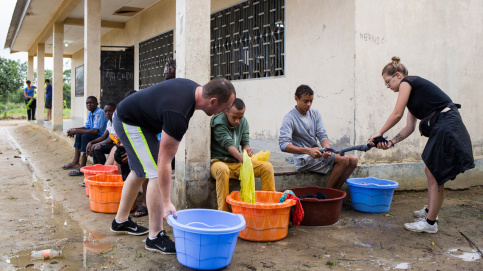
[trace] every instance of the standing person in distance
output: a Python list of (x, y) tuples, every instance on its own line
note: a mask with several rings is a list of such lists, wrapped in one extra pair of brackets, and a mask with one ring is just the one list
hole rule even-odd
[(36, 104), (36, 99), (35, 92), (36, 86), (31, 86), (31, 82), (32, 81), (28, 80), (26, 82), (27, 86), (24, 90), (25, 103), (27, 108), (27, 119), (30, 120), (36, 120), (35, 116)]
[(50, 80), (51, 79), (45, 79), (45, 85), (46, 83), (45, 92), (45, 100), (46, 116), (45, 121), (50, 121), (52, 118), (51, 111), (52, 113), (52, 86)]

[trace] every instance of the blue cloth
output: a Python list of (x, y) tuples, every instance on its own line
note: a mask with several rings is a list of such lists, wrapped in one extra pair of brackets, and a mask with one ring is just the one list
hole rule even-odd
[[(34, 97), (35, 93), (35, 86), (31, 86), (31, 88), (30, 89), (26, 87), (24, 90), (26, 92), (27, 96)], [(25, 98), (25, 100), (29, 100), (31, 98)]]
[(47, 84), (46, 89), (45, 87), (46, 93), (46, 94), (45, 98), (48, 99), (52, 99), (52, 86), (51, 84)]
[(283, 193), (282, 197), (280, 198), (279, 203), (281, 203), (285, 201), (288, 194), (290, 194), (294, 196), (296, 196), (293, 191), (289, 190), (285, 190)]
[(161, 134), (160, 132), (157, 136), (159, 143), (161, 139)]
[(84, 127), (87, 129), (99, 129), (99, 131), (98, 135), (101, 136), (103, 135), (106, 129), (108, 120), (105, 116), (104, 111), (100, 108), (98, 107), (93, 113), (91, 112), (90, 111), (86, 122)]

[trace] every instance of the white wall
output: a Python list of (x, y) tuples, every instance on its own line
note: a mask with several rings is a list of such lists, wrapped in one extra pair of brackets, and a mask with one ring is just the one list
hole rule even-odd
[(353, 37), (354, 21), (354, 3), (350, 1), (302, 1), (286, 0), (285, 16), (285, 75), (281, 77), (232, 81), (237, 91), (237, 97), (243, 99), (247, 108), (245, 115), (250, 126), (251, 147), (277, 152), (281, 152), (278, 145), (278, 136), (283, 117), (287, 113), (295, 106), (294, 94), (297, 87), (301, 84), (308, 84), (315, 91), (313, 108), (320, 111), (324, 120), (332, 146), (345, 147), (353, 142), (354, 125), (353, 121), (354, 95), (353, 79), (354, 73), (354, 41)]
[(87, 118), (85, 100), (84, 96), (80, 97), (75, 97), (75, 89), (76, 67), (80, 66), (84, 64), (84, 50), (82, 49), (72, 55), (71, 64), (72, 69), (71, 70), (71, 111), (72, 127), (83, 127)]
[[(472, 139), (475, 155), (481, 156), (483, 145), (481, 111), (478, 106), (482, 100), (481, 89), (481, 77), (483, 49), (483, 21), (480, 17), (483, 13), (483, 1), (453, 1), (449, 0), (441, 1), (418, 0), (404, 1), (356, 0), (356, 24), (355, 33), (356, 53), (355, 57), (356, 74), (355, 91), (356, 103), (355, 114), (357, 143), (362, 144), (380, 129), (393, 109), (398, 95), (385, 87), (381, 74), (382, 69), (390, 60), (392, 56), (399, 56), (411, 75), (417, 75), (432, 81), (450, 96), (454, 102), (462, 104), (460, 112)], [(361, 156), (367, 164), (374, 161), (405, 162), (419, 160), (427, 138), (421, 137), (416, 127), (416, 131), (399, 146), (390, 151), (371, 151)], [(399, 124), (387, 133), (391, 139), (406, 125), (406, 113)]]

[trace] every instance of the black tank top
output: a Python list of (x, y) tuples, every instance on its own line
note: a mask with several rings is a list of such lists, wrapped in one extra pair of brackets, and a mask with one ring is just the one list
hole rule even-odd
[(418, 119), (422, 119), (437, 110), (442, 110), (450, 103), (452, 103), (452, 101), (448, 95), (443, 92), (440, 88), (430, 81), (420, 77), (416, 76), (407, 76), (400, 81), (402, 82), (407, 82), (412, 88), (407, 105), (408, 110)]

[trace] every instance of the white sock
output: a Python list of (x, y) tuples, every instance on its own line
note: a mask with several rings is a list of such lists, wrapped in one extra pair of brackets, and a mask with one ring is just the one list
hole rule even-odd
[(152, 238), (148, 236), (149, 240), (153, 240), (157, 239), (157, 235), (155, 238)]
[(129, 220), (127, 220), (120, 222), (118, 222), (115, 218), (116, 223), (121, 224), (128, 221)]

